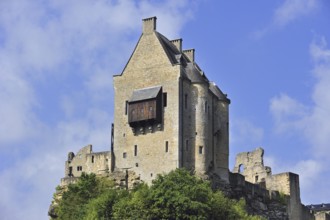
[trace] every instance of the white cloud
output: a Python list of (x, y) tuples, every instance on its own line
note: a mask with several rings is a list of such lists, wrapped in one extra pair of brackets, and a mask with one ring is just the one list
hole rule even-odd
[(273, 21), (277, 26), (284, 26), (302, 16), (306, 15), (310, 13), (318, 7), (318, 0), (285, 0), (283, 4), (278, 8), (276, 9), (274, 14)]
[(241, 144), (243, 143), (247, 145), (255, 145), (257, 142), (258, 144), (262, 141), (264, 132), (263, 129), (255, 125), (251, 122), (247, 120), (243, 119), (236, 119), (231, 123), (231, 127), (230, 138), (231, 142), (235, 144)]
[(328, 153), (330, 140), (330, 125), (327, 119), (330, 118), (330, 51), (328, 48), (324, 37), (321, 37), (319, 41), (315, 40), (310, 44), (310, 53), (311, 57), (314, 62), (314, 68), (312, 72), (317, 81), (314, 86), (312, 96), (313, 102), (313, 106), (307, 106), (292, 98), (285, 94), (280, 95), (271, 99), (270, 106), (270, 110), (275, 120), (275, 125), (278, 132), (285, 132), (302, 133), (313, 149), (314, 156), (318, 156), (322, 157)]
[(48, 219), (47, 212), (55, 188), (64, 172), (64, 162), (69, 151), (75, 151), (88, 144), (93, 144), (95, 152), (109, 149), (112, 117), (112, 75), (121, 72), (141, 32), (142, 17), (158, 16), (158, 30), (168, 37), (177, 36), (184, 23), (191, 19), (194, 8), (189, 1), (176, 1), (172, 0), (160, 2), (144, 1), (140, 2), (128, 1), (83, 0), (78, 2), (61, 0), (47, 2), (40, 0), (35, 1), (19, 0), (17, 1), (0, 1), (0, 35), (5, 37), (0, 39), (0, 99), (3, 100), (0, 110), (0, 145), (6, 159), (0, 168), (1, 189), (0, 190), (0, 219)]
[(279, 7), (275, 9), (271, 19), (271, 22), (263, 28), (259, 30), (254, 31), (251, 35), (253, 38), (258, 39), (262, 38), (264, 36), (270, 32), (279, 28), (282, 28), (299, 19), (305, 16), (307, 16), (311, 14), (316, 11), (320, 7), (321, 1), (315, 0), (283, 0), (283, 2)]
[(321, 36), (320, 40), (314, 40), (310, 46), (310, 53), (311, 57), (314, 62), (313, 76), (315, 76), (317, 80), (313, 90), (312, 98), (314, 103), (310, 106), (305, 105), (285, 94), (273, 98), (270, 103), (270, 110), (274, 118), (276, 130), (283, 133), (292, 133), (298, 136), (303, 136), (309, 147), (308, 151), (311, 152), (308, 159), (297, 162), (292, 170), (300, 175), (300, 179), (301, 187), (305, 194), (302, 196), (311, 201), (318, 201), (323, 198), (329, 198), (324, 195), (330, 196), (326, 185), (322, 184), (322, 178), (325, 182), (329, 177), (323, 173), (329, 173), (330, 162), (328, 158), (330, 147), (330, 122), (329, 124), (330, 113), (330, 49), (328, 49), (325, 38)]
[(302, 118), (306, 117), (308, 112), (308, 108), (294, 99), (285, 94), (282, 94), (278, 96), (271, 99), (270, 104), (270, 110), (273, 116), (274, 116), (276, 128), (277, 132), (289, 132), (294, 130), (299, 129), (303, 126), (301, 118)]
[(320, 178), (321, 175), (322, 177), (322, 171), (324, 170), (322, 167), (322, 162), (316, 160), (310, 159), (308, 160), (304, 160), (300, 161), (292, 168), (292, 172), (299, 174), (300, 184), (301, 189), (306, 189), (306, 191), (313, 191), (315, 190), (314, 186), (315, 182), (316, 179)]

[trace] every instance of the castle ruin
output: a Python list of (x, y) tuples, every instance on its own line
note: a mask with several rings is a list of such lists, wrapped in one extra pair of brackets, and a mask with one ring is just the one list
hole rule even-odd
[(233, 173), (229, 171), (229, 107), (230, 101), (214, 82), (210, 81), (195, 61), (195, 49), (182, 50), (182, 39), (169, 40), (156, 30), (156, 17), (143, 19), (142, 33), (130, 58), (121, 74), (113, 76), (114, 88), (114, 123), (112, 127), (111, 150), (103, 152), (92, 152), (92, 145), (87, 145), (75, 154), (71, 151), (65, 164), (65, 176), (61, 181), (62, 186), (75, 182), (82, 172), (111, 176), (127, 187), (130, 182), (139, 181), (150, 183), (159, 174), (167, 173), (177, 168), (186, 168), (193, 171), (200, 177), (220, 181), (222, 185), (227, 185), (234, 191), (260, 197), (257, 209), (270, 210), (263, 202), (276, 197), (281, 193), (287, 196), (287, 203), (283, 219), (314, 219), (309, 210), (300, 203), (299, 175), (292, 173), (285, 173), (273, 175), (270, 167), (264, 166), (263, 159), (264, 149), (258, 148), (252, 152), (238, 153)]

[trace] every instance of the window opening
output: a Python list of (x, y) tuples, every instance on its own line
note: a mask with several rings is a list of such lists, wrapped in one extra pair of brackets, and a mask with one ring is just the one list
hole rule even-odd
[(134, 156), (137, 156), (137, 145), (135, 145), (134, 148)]
[(168, 141), (166, 141), (165, 144), (165, 151), (167, 154), (168, 150)]
[(128, 101), (126, 101), (125, 104), (125, 115), (127, 115), (128, 111)]
[(72, 165), (71, 167), (70, 165), (69, 170), (68, 176), (72, 176)]
[(185, 98), (184, 102), (185, 106), (185, 109), (187, 109), (188, 103), (188, 96), (189, 95), (185, 94)]
[(208, 111), (207, 101), (205, 101), (205, 103), (204, 110), (206, 114)]
[(94, 163), (94, 156), (92, 156), (92, 163)]
[(258, 182), (258, 175), (256, 175), (255, 178), (255, 182)]
[(186, 151), (188, 151), (189, 140), (186, 140)]
[(199, 154), (203, 154), (203, 146), (199, 146)]
[(238, 170), (239, 173), (243, 173), (244, 171), (244, 165), (242, 164), (240, 164)]
[(123, 154), (123, 158), (126, 158), (127, 157), (127, 153), (125, 151)]
[(167, 105), (167, 93), (163, 93), (163, 106), (166, 107)]

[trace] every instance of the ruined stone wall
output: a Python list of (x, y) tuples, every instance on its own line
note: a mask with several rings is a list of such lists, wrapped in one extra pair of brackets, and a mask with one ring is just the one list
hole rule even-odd
[(263, 159), (264, 150), (262, 148), (258, 148), (251, 152), (244, 152), (237, 155), (236, 160), (235, 166), (233, 172), (236, 173), (240, 173), (244, 176), (246, 181), (257, 184), (263, 187), (271, 192), (278, 192), (287, 196), (287, 209), (288, 215), (290, 219), (298, 220), (305, 219), (312, 219), (312, 218), (301, 203), (300, 194), (299, 179), (298, 175), (290, 172), (271, 175), (271, 168), (264, 166)]
[(80, 177), (82, 173), (82, 172), (89, 173), (93, 173), (101, 175), (109, 172), (109, 165), (111, 162), (110, 152), (108, 151), (102, 152), (98, 152), (96, 153), (92, 151), (92, 145), (88, 145), (80, 149), (75, 155), (72, 151), (68, 155), (68, 159), (65, 163), (65, 177)]
[(285, 195), (289, 195), (288, 208), (289, 215), (291, 219), (302, 219), (302, 206), (300, 198), (299, 176), (298, 175), (293, 173), (287, 172), (288, 173), (283, 173), (270, 176), (267, 177), (265, 181), (266, 185), (266, 188), (270, 190), (275, 190), (285, 194)]
[(263, 157), (264, 151), (262, 148), (258, 148), (251, 152), (245, 152), (239, 153), (236, 157), (235, 168), (234, 166), (233, 172), (236, 173), (240, 173), (245, 176), (246, 181), (248, 181), (252, 183), (256, 183), (260, 182), (266, 178), (267, 176), (271, 175), (271, 168), (264, 166)]
[(322, 212), (318, 212), (320, 213), (315, 213), (315, 220), (330, 220), (330, 214), (328, 213)]

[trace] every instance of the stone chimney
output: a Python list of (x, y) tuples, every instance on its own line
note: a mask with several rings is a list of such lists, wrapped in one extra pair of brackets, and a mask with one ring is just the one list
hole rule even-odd
[(195, 60), (195, 49), (187, 49), (189, 50), (184, 50), (183, 52), (188, 58), (191, 62), (194, 62)]
[(182, 39), (181, 38), (179, 39), (171, 40), (171, 44), (172, 42), (181, 53), (182, 51)]
[(156, 23), (157, 17), (153, 16), (155, 17), (146, 18), (142, 20), (143, 22), (143, 33), (146, 34), (152, 33), (152, 32), (156, 30)]

